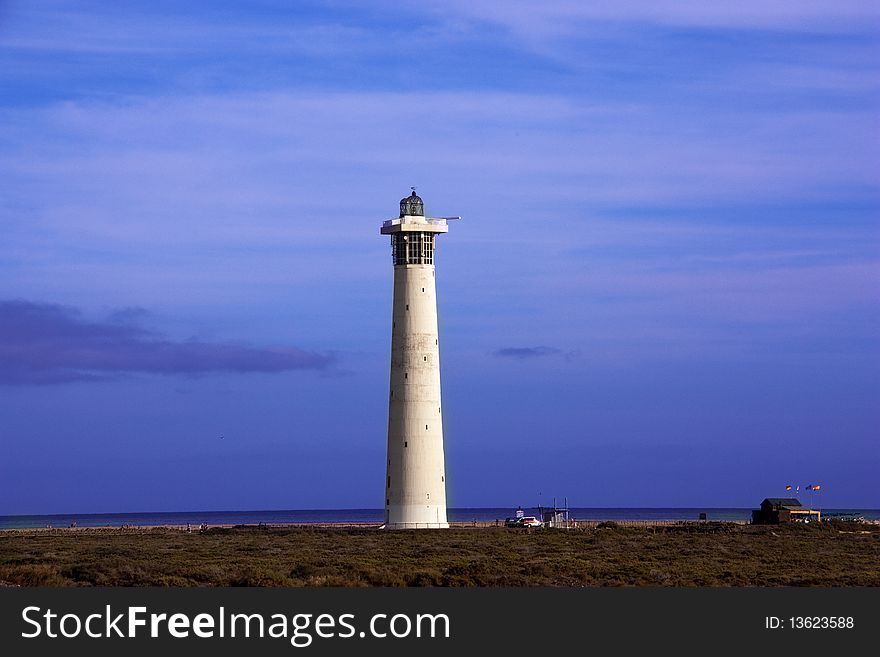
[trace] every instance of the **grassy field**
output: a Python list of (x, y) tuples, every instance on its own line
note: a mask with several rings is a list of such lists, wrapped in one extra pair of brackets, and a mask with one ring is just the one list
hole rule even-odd
[(174, 529), (100, 529), (0, 531), (0, 585), (49, 586), (628, 586), (880, 586), (880, 526), (839, 523), (805, 526), (757, 526), (710, 523), (661, 527), (531, 531), (489, 528), (402, 532), (386, 532), (368, 529), (261, 528), (243, 527), (188, 534)]

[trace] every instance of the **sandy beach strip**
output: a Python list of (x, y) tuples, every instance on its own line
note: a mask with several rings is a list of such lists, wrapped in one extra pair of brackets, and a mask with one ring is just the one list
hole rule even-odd
[[(0, 532), (20, 533), (51, 532), (119, 532), (179, 531), (187, 533), (198, 533), (205, 530), (241, 528), (258, 529), (330, 529), (347, 530), (382, 529), (382, 523), (352, 522), (305, 522), (299, 523), (216, 524), (205, 525), (205, 529), (193, 524), (188, 527), (184, 524), (138, 525), (115, 525), (60, 527), (2, 528)], [(651, 527), (692, 525), (705, 524), (709, 522), (724, 522), (729, 524), (746, 525), (750, 523), (746, 520), (718, 521), (668, 520), (619, 520), (610, 518), (605, 520), (573, 520), (570, 525), (570, 529), (594, 529), (604, 523), (612, 523), (619, 527)], [(449, 522), (450, 528), (469, 529), (504, 528), (504, 520), (496, 521), (475, 521)], [(526, 528), (511, 528), (522, 530)]]

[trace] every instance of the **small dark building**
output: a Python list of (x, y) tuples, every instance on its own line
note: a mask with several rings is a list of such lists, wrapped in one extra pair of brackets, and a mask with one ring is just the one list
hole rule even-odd
[(559, 508), (555, 507), (551, 509), (542, 509), (542, 520), (545, 527), (554, 528), (569, 528), (571, 525), (568, 508)]
[(776, 524), (794, 522), (803, 522), (820, 521), (821, 512), (810, 509), (804, 508), (797, 498), (766, 498), (761, 504), (761, 508), (752, 512), (752, 524)]

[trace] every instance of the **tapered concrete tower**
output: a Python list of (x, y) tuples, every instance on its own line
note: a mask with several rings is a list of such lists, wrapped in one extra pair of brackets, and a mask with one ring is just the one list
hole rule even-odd
[(447, 218), (430, 218), (425, 216), (423, 201), (414, 192), (400, 201), (400, 217), (383, 222), (380, 233), (391, 237), (394, 272), (390, 388), (386, 480), (385, 485), (385, 527), (391, 529), (448, 528), (446, 501), (438, 329), (434, 258), (436, 235), (448, 232)]

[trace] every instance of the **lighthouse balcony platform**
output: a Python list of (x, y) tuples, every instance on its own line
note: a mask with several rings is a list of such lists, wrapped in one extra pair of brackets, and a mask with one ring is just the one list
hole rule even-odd
[(448, 232), (447, 218), (435, 218), (431, 217), (413, 216), (408, 215), (403, 217), (391, 219), (384, 221), (380, 230), (380, 234), (392, 234), (402, 232), (421, 232), (444, 233)]

